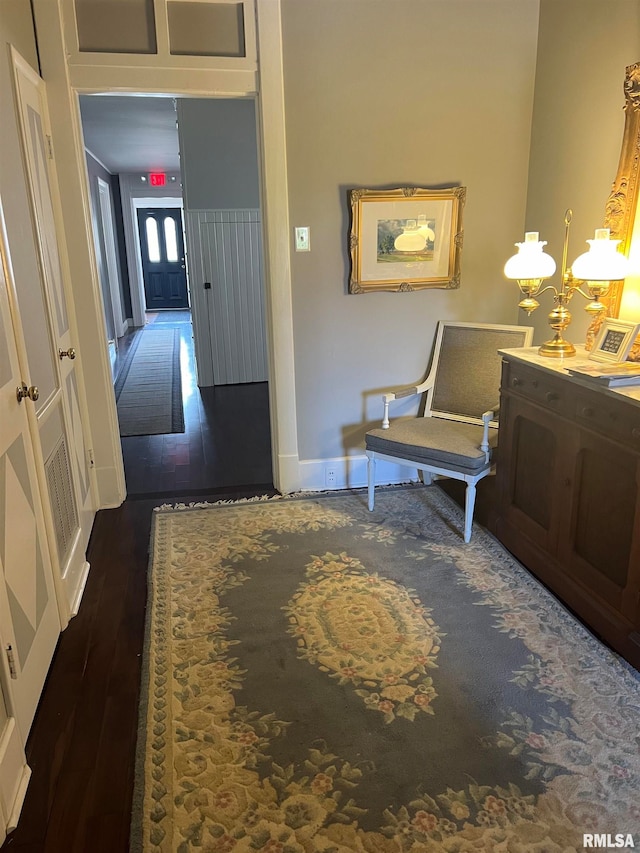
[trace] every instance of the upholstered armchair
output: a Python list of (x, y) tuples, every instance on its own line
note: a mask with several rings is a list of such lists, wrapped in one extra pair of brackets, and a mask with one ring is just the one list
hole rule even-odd
[[(492, 455), (497, 443), (501, 358), (497, 350), (529, 346), (533, 335), (532, 327), (446, 322), (439, 322), (433, 358), (427, 378), (419, 385), (383, 394), (384, 414), (381, 428), (371, 430), (366, 433), (366, 454), (368, 458), (368, 508), (373, 511), (376, 461), (381, 459), (422, 471), (424, 484), (429, 485), (435, 475), (455, 478), (466, 482), (464, 537), (465, 543), (470, 542), (477, 481), (493, 472)], [(398, 419), (390, 424), (388, 407), (395, 399), (425, 394), (423, 416)]]

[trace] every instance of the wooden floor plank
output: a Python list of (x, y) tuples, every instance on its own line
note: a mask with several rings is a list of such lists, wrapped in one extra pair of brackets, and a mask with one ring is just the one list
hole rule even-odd
[[(265, 383), (208, 390), (203, 396), (196, 390), (185, 407), (185, 434), (122, 439), (129, 497), (120, 508), (100, 511), (96, 517), (87, 555), (91, 568), (79, 612), (61, 635), (27, 745), (27, 760), (33, 772), (18, 827), (1, 846), (3, 853), (127, 853), (131, 814), (149, 554), (149, 541), (153, 508), (163, 503), (224, 499), (272, 493), (268, 397)], [(192, 352), (190, 326), (182, 330)]]
[[(20, 822), (1, 849), (5, 853), (128, 853), (146, 597), (149, 541), (153, 509), (158, 504), (208, 499), (247, 497), (257, 494), (274, 493), (270, 482), (271, 472), (266, 388), (260, 384), (208, 390), (201, 405), (187, 404), (185, 417), (187, 433), (183, 436), (126, 438), (125, 465), (130, 496), (121, 507), (97, 513), (88, 552), (91, 569), (79, 612), (61, 636), (27, 746), (27, 759), (33, 772)], [(174, 471), (163, 471), (165, 449), (188, 448), (175, 455)]]

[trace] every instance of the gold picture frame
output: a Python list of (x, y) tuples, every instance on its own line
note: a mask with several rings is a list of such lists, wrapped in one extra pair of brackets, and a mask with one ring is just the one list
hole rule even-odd
[(403, 187), (389, 190), (353, 189), (349, 191), (351, 222), (349, 243), (351, 262), (349, 292), (355, 294), (379, 291), (410, 291), (428, 288), (458, 288), (460, 284), (460, 268), (463, 237), (462, 213), (466, 197), (466, 187), (435, 189), (413, 187)]
[[(621, 241), (620, 248), (623, 254), (628, 255), (635, 221), (640, 187), (639, 180), (640, 152), (640, 62), (626, 68), (624, 84), (625, 106), (624, 104), (625, 120), (622, 148), (617, 172), (605, 210), (605, 226), (610, 229), (611, 237)], [(624, 281), (611, 283), (607, 299), (610, 316), (618, 317)]]
[[(624, 90), (625, 101), (624, 105), (625, 119), (621, 151), (617, 171), (605, 209), (604, 226), (610, 229), (612, 238), (620, 240), (620, 251), (628, 256), (636, 218), (636, 212), (640, 198), (640, 62), (629, 66), (625, 69)], [(593, 320), (587, 332), (586, 343), (587, 350), (591, 350), (606, 318), (619, 316), (624, 285), (624, 281), (611, 282), (608, 292), (601, 300), (605, 307)], [(632, 343), (627, 359), (637, 362), (640, 361), (640, 338)]]

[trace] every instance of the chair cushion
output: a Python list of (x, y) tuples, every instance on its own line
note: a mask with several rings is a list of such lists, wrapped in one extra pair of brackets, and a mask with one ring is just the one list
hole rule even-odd
[[(409, 419), (395, 421), (388, 429), (379, 428), (366, 432), (366, 449), (420, 464), (447, 468), (464, 473), (476, 473), (490, 465), (486, 460), (484, 452), (480, 448), (483, 431), (482, 426), (433, 417), (418, 417)], [(489, 430), (489, 444), (493, 449), (497, 444), (497, 430)]]

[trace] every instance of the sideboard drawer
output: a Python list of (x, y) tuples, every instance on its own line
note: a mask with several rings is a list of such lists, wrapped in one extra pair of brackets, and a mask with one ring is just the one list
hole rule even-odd
[(592, 429), (614, 440), (620, 441), (632, 449), (640, 451), (640, 410), (621, 403), (618, 404), (609, 397), (604, 397), (602, 393), (584, 391), (576, 391), (574, 415), (576, 422)]
[(546, 374), (542, 371), (512, 362), (506, 362), (503, 375), (503, 389), (511, 391), (524, 397), (546, 408), (565, 415), (571, 411), (570, 397), (567, 391), (567, 386), (564, 382)]

